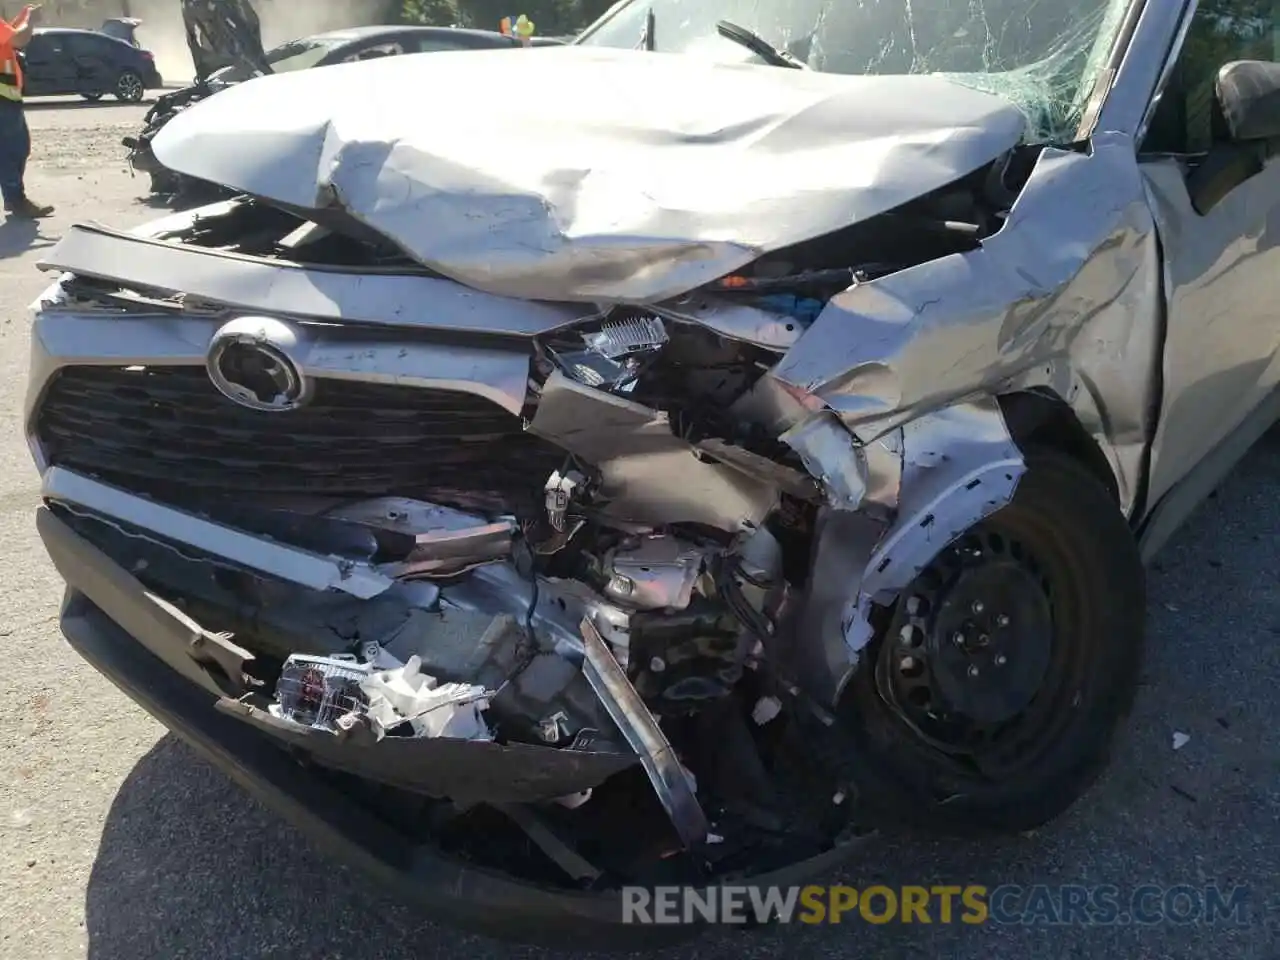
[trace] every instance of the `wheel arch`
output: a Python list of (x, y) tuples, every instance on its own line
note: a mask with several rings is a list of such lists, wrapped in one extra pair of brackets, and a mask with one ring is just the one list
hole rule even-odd
[(1118, 504), (1121, 498), (1119, 482), (1106, 455), (1067, 402), (1057, 395), (1038, 391), (1027, 390), (1003, 394), (997, 398), (1009, 433), (1020, 449), (1025, 450), (1032, 446), (1047, 447), (1064, 453), (1082, 465), (1102, 483)]

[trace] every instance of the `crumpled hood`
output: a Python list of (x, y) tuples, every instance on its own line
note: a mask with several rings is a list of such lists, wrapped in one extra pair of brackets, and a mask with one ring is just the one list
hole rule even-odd
[(627, 50), (569, 47), (408, 55), (260, 78), (232, 87), (176, 116), (152, 143), (158, 160), (172, 170), (307, 210), (335, 206), (394, 241), (423, 264), (468, 286), (507, 296), (554, 300), (653, 302), (682, 293), (740, 268), (762, 255), (872, 217), (971, 172), (1019, 142), (1025, 117), (1005, 100), (930, 76), (844, 76)]

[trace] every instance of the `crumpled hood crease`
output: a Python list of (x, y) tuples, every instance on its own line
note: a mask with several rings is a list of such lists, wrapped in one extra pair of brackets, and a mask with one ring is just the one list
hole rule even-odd
[[(479, 290), (528, 299), (653, 303), (685, 292), (742, 267), (765, 253), (821, 236), (888, 210), (964, 176), (1016, 145), (1026, 125), (1024, 116), (1005, 100), (931, 76), (840, 76), (633, 51), (571, 47), (518, 52), (496, 51), (412, 55), (261, 78), (230, 88), (175, 117), (154, 142), (157, 157), (170, 169), (301, 209), (337, 205), (429, 268)], [(520, 91), (517, 97), (496, 98), (493, 91)], [(441, 90), (445, 95), (426, 99), (422, 90)]]

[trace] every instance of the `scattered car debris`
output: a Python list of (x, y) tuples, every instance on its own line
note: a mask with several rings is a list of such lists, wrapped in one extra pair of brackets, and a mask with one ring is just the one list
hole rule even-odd
[(360, 682), (360, 688), (368, 698), (367, 714), (379, 736), (390, 734), (408, 724), (416, 737), (444, 737), (469, 740), (489, 740), (493, 737), (481, 714), (488, 708), (490, 695), (483, 687), (472, 684), (450, 683), (440, 684), (436, 679), (421, 672), (421, 659), (415, 655), (404, 666), (373, 673)]
[(783, 709), (782, 701), (777, 696), (767, 696), (757, 701), (752, 713), (752, 719), (757, 725), (762, 726), (770, 722), (782, 713)]
[(1189, 734), (1174, 731), (1172, 739), (1172, 745), (1174, 750), (1179, 750), (1188, 744), (1191, 739)]
[[(294, 654), (285, 661), (277, 686), (277, 701), (270, 706), (271, 714), (312, 729), (347, 732), (355, 721), (369, 722), (378, 740), (387, 735), (403, 735), (406, 728), (415, 737), (443, 737), (468, 740), (492, 740), (492, 736), (481, 714), (489, 707), (489, 692), (475, 684), (441, 683), (421, 671), (421, 659), (413, 655), (406, 664), (381, 669), (372, 661), (360, 662), (353, 654), (322, 657)], [(387, 657), (378, 647), (378, 660)]]

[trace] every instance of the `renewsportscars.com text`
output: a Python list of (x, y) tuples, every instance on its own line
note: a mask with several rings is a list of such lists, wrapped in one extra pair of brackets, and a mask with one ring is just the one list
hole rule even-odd
[(646, 924), (717, 923), (721, 924), (780, 923), (828, 924), (845, 922), (937, 924), (1079, 926), (1181, 924), (1248, 924), (1251, 920), (1248, 887), (1232, 887), (1148, 884), (1125, 888), (1114, 885), (965, 885), (848, 886), (756, 887), (752, 886), (623, 888), (623, 920), (627, 923)]

